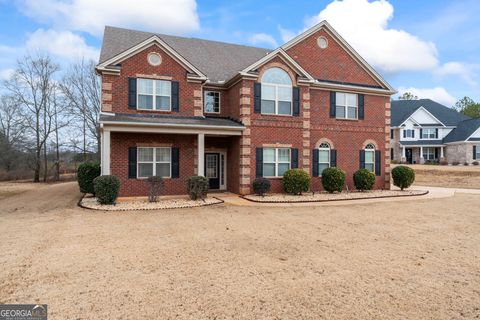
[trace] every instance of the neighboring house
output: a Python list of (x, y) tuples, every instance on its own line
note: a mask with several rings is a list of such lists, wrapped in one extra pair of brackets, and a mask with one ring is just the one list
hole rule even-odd
[(391, 160), (413, 164), (421, 164), (427, 162), (446, 161), (450, 162), (469, 163), (480, 159), (480, 119), (472, 119), (454, 110), (429, 99), (421, 99), (419, 100), (396, 100), (391, 102)]
[(301, 168), (312, 174), (312, 189), (321, 190), (320, 174), (325, 167), (336, 166), (346, 171), (348, 188), (353, 189), (352, 174), (360, 168), (367, 168), (376, 173), (376, 188), (390, 188), (389, 157), (390, 97), (396, 91), (351, 48), (327, 22), (321, 22), (275, 50), (271, 50), (199, 39), (163, 35), (110, 27), (106, 27), (100, 59), (97, 69), (102, 78), (102, 110), (100, 122), (102, 136), (101, 157), (103, 175), (116, 175), (122, 183), (120, 196), (147, 195), (148, 188), (144, 179), (152, 175), (165, 176), (164, 194), (181, 194), (186, 192), (185, 180), (191, 175), (203, 175), (209, 178), (211, 189), (247, 194), (252, 192), (251, 186), (255, 177), (266, 177), (272, 181), (272, 192), (283, 192), (281, 180), (283, 173), (290, 168)]

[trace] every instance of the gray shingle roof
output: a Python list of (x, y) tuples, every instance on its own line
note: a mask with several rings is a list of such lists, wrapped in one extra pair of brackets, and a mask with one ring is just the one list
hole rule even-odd
[(266, 49), (194, 38), (190, 38), (166, 35), (106, 26), (105, 28), (103, 42), (99, 62), (101, 63), (155, 35), (159, 37), (164, 41), (178, 53), (202, 72), (213, 82), (226, 81), (230, 79), (240, 71), (263, 57), (272, 50)]
[(391, 126), (395, 127), (400, 125), (419, 108), (423, 106), (430, 113), (447, 126), (456, 126), (460, 122), (471, 118), (459, 113), (452, 109), (429, 99), (420, 99), (418, 100), (392, 100), (391, 105)]
[(228, 118), (212, 117), (186, 117), (163, 115), (139, 114), (131, 114), (118, 113), (114, 114), (100, 114), (100, 122), (125, 122), (143, 124), (160, 124), (173, 125), (208, 126), (230, 127), (233, 129), (237, 129), (241, 130), (244, 126), (239, 122)]
[(406, 141), (400, 141), (400, 144), (406, 146), (426, 145), (441, 145), (443, 144), (442, 140), (438, 139), (440, 140), (424, 140)]
[(480, 127), (480, 118), (475, 118), (477, 119), (469, 119), (458, 123), (457, 127), (450, 132), (444, 139), (445, 144), (446, 143), (458, 141), (464, 141)]

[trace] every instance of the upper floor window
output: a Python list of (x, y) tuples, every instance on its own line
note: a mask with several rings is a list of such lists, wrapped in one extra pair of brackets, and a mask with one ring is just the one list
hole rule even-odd
[(207, 113), (220, 113), (220, 94), (219, 92), (209, 91), (205, 91), (204, 98), (204, 112)]
[(163, 80), (141, 79), (137, 79), (137, 108), (141, 110), (148, 110), (171, 111), (171, 82)]
[(267, 70), (262, 77), (261, 84), (261, 113), (263, 114), (292, 115), (292, 82), (288, 73), (281, 69), (276, 67)]
[(285, 172), (290, 169), (291, 163), (291, 148), (263, 148), (263, 177), (282, 177)]
[(336, 118), (345, 119), (358, 119), (358, 94), (345, 93), (341, 92), (336, 92)]
[(371, 171), (371, 172), (375, 172), (375, 146), (372, 144), (367, 144), (365, 148), (365, 168)]
[(413, 138), (415, 137), (415, 133), (414, 129), (403, 129), (403, 137), (406, 138)]
[(422, 134), (421, 138), (424, 139), (436, 139), (436, 129), (434, 128), (424, 128), (426, 129), (422, 129)]
[(147, 178), (151, 176), (171, 177), (171, 148), (167, 147), (156, 148), (150, 147), (137, 147), (137, 178)]
[(318, 160), (319, 160), (318, 167), (318, 172), (321, 177), (323, 170), (330, 167), (330, 145), (325, 142), (320, 144), (318, 155), (319, 153)]

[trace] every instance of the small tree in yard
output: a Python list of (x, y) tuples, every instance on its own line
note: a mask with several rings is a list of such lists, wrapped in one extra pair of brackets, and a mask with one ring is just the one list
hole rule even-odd
[(308, 173), (301, 169), (289, 169), (284, 173), (283, 180), (284, 190), (288, 193), (296, 195), (300, 195), (304, 192), (306, 192), (310, 189), (310, 185), (311, 179)]
[(346, 177), (345, 172), (339, 169), (334, 167), (330, 167), (323, 170), (321, 179), (324, 189), (330, 193), (337, 192), (341, 192), (343, 189), (345, 185), (345, 181)]
[(99, 203), (103, 205), (110, 205), (115, 204), (116, 200), (118, 196), (120, 186), (120, 182), (118, 178), (110, 175), (100, 176), (94, 179), (94, 184), (95, 194)]
[(208, 178), (201, 176), (192, 176), (188, 178), (187, 185), (187, 191), (191, 199), (194, 200), (202, 199), (206, 198), (208, 190), (209, 185)]
[(84, 193), (88, 193), (95, 194), (94, 186), (93, 182), (96, 177), (100, 176), (101, 172), (100, 165), (99, 163), (82, 163), (78, 168), (77, 172), (77, 176), (80, 192)]
[(406, 166), (398, 166), (392, 169), (392, 176), (394, 184), (394, 185), (398, 187), (402, 190), (411, 186), (415, 180), (415, 174), (413, 169)]
[(357, 190), (363, 191), (368, 190), (372, 190), (373, 187), (375, 183), (375, 176), (370, 170), (366, 169), (360, 169), (355, 172), (353, 176), (354, 183)]
[(157, 202), (157, 197), (160, 195), (163, 188), (164, 182), (162, 177), (160, 176), (151, 176), (146, 180), (149, 187), (149, 194), (148, 201), (151, 202)]

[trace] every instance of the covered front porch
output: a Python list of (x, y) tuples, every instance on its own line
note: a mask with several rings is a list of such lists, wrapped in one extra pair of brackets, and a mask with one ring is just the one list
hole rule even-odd
[(437, 162), (441, 161), (445, 159), (444, 150), (445, 146), (437, 144), (425, 145), (414, 145), (416, 144), (407, 145), (401, 144), (402, 161), (403, 163), (414, 164), (422, 164), (432, 162)]

